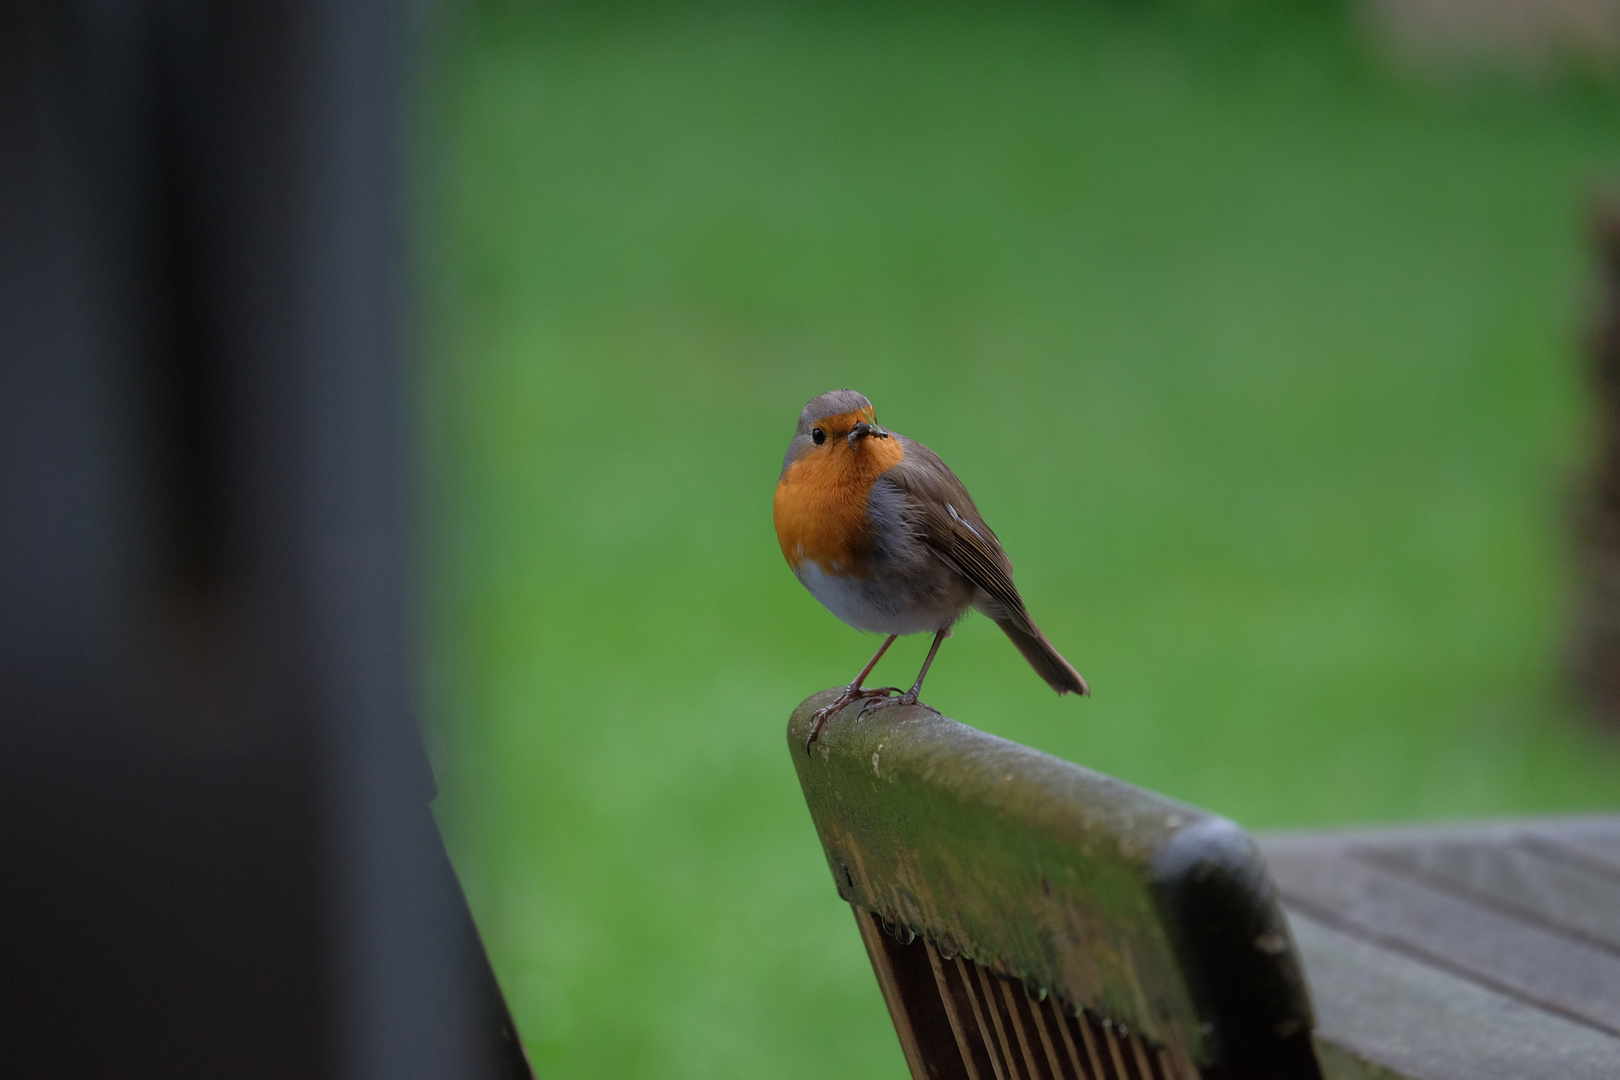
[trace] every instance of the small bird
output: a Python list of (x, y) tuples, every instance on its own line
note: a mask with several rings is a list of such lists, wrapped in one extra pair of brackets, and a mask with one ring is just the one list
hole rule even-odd
[[(856, 629), (889, 635), (852, 683), (813, 717), (806, 750), (814, 742), (828, 716), (855, 700), (866, 699), (862, 710), (894, 704), (913, 705), (942, 642), (969, 607), (994, 619), (1039, 675), (1058, 693), (1090, 694), (1086, 681), (1056, 650), (1032, 620), (1012, 580), (1012, 566), (963, 485), (937, 455), (919, 443), (878, 426), (870, 400), (853, 390), (838, 389), (814, 398), (803, 408), (774, 495), (774, 522), (782, 552), (801, 583), (838, 618)], [(862, 684), (899, 635), (930, 631), (936, 635), (914, 685), (902, 694), (896, 687), (864, 688)]]

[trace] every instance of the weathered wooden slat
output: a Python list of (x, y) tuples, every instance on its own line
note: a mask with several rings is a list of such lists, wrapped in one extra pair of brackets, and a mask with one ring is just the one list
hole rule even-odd
[(1620, 875), (1620, 820), (1610, 819), (1606, 821), (1583, 821), (1535, 830), (1535, 836), (1549, 853), (1560, 852), (1573, 855), (1594, 869), (1614, 875)]
[(1037, 1032), (1055, 1080), (1086, 1080), (1086, 1074), (1079, 1064), (1078, 1049), (1066, 1033), (1062, 1006), (1054, 997), (1040, 999), (1030, 998), (1030, 1008)]
[(1071, 1080), (1098, 1080), (1095, 1072), (1081, 1061), (1082, 1047), (1077, 1043), (1072, 1027), (1072, 1019), (1056, 1007), (1056, 999), (1049, 997), (1042, 1005), (1049, 1028), (1056, 1034)]
[(1320, 857), (1301, 851), (1271, 853), (1268, 864), (1288, 907), (1333, 926), (1394, 948), (1538, 1006), (1620, 1035), (1620, 956), (1587, 947), (1564, 936), (1355, 859)]
[(1048, 1064), (1048, 1068), (1054, 1080), (1071, 1080), (1067, 1063), (1061, 1049), (1061, 1041), (1049, 1027), (1043, 1002), (1031, 1000), (1030, 1007), (1031, 1026), (1038, 1041), (1040, 1050)]
[(1432, 844), (1411, 844), (1357, 849), (1353, 857), (1427, 882), (1553, 930), (1579, 937), (1613, 950), (1620, 950), (1620, 874), (1608, 876), (1579, 862), (1552, 857), (1531, 838), (1527, 836), (1505, 844), (1453, 841)]
[(976, 966), (958, 955), (954, 961), (966, 992), (970, 1000), (983, 1042), (983, 1047), (992, 1064), (992, 1068), (998, 1080), (1016, 1080), (1003, 1054), (994, 1026), (994, 1013), (984, 999)]
[(1509, 844), (1529, 838), (1574, 838), (1579, 842), (1590, 842), (1608, 858), (1614, 858), (1613, 844), (1620, 840), (1620, 815), (1589, 815), (1557, 818), (1505, 819), (1492, 821), (1332, 831), (1270, 833), (1258, 839), (1268, 859), (1272, 854), (1303, 850), (1320, 855), (1346, 852), (1367, 847), (1430, 845), (1460, 842), (1478, 844)]
[(1035, 1080), (1054, 1080), (1049, 1064), (1041, 1050), (1033, 1026), (1033, 1020), (1029, 1012), (1028, 999), (1022, 989), (1015, 992), (1011, 981), (1003, 981), (1000, 988), (1012, 1029), (1028, 1075)]
[[(804, 702), (789, 723), (788, 741), (836, 886), (845, 900), (973, 960), (1114, 1020), (1169, 1052), (1187, 1076), (1218, 1067), (1257, 1077), (1316, 1077), (1308, 1035), (1311, 1019), (1308, 995), (1258, 849), (1247, 834), (1226, 820), (954, 722), (926, 708), (892, 707), (863, 715), (855, 705), (832, 717), (808, 755), (804, 752), (810, 716), (833, 690)], [(1005, 1080), (1032, 1072), (1023, 1050), (1033, 1032), (1018, 1027), (999, 993), (981, 983), (976, 998), (997, 1038)], [(1131, 1080), (1135, 1053), (1132, 1068), (1115, 1061), (1116, 1080)]]
[(996, 1046), (1009, 1080), (1031, 1080), (1017, 1051), (1010, 1029), (1011, 1023), (1004, 1010), (993, 974), (983, 967), (975, 965), (974, 970), (986, 1012), (990, 1015), (992, 1027), (996, 1037)]
[(1129, 1041), (1137, 1073), (1145, 1080), (1162, 1080), (1158, 1076), (1154, 1056), (1150, 1054), (1149, 1049), (1140, 1037), (1134, 1037)]
[(1136, 1080), (1130, 1076), (1125, 1063), (1124, 1056), (1112, 1024), (1103, 1026), (1103, 1036), (1108, 1055), (1107, 1060), (1115, 1077), (1119, 1080)]
[(1557, 1016), (1406, 955), (1335, 930), (1297, 911), (1290, 911), (1291, 925), (1312, 985), (1317, 1013), (1316, 1039), (1327, 1080), (1613, 1080), (1620, 1072), (1620, 1040), (1586, 1025)]
[[(948, 1020), (965, 1073), (972, 1080), (1158, 1080), (1192, 1080), (1169, 1049), (1149, 1043), (1140, 1035), (1081, 1011), (1078, 1015), (1052, 995), (1032, 994), (1023, 983), (959, 957), (944, 957), (933, 944), (919, 937), (903, 944), (886, 933), (871, 913), (858, 912), (870, 952), (879, 956), (879, 980), (887, 999), (900, 1003), (894, 1021), (915, 1026), (906, 1053), (929, 1077), (955, 1071), (938, 1069), (932, 1059), (945, 1040), (931, 1033), (926, 1019), (919, 1027), (916, 1020), (940, 1009)], [(921, 1000), (927, 985), (907, 972), (920, 972), (926, 963), (939, 1002)], [(1081, 1045), (1102, 1044), (1108, 1057), (1083, 1065)]]
[(967, 1080), (966, 1066), (956, 1048), (956, 1039), (930, 970), (926, 952), (919, 942), (912, 949), (886, 935), (871, 912), (854, 909), (855, 918), (914, 1080)]
[(989, 1058), (979, 1020), (968, 989), (962, 984), (959, 966), (941, 957), (936, 948), (925, 940), (924, 946), (961, 1055), (970, 1080), (989, 1080), (999, 1074)]
[(1092, 1026), (1084, 1016), (1073, 1016), (1068, 1018), (1070, 1029), (1079, 1032), (1081, 1040), (1085, 1048), (1087, 1061), (1091, 1069), (1094, 1080), (1110, 1080), (1109, 1074), (1110, 1069), (1104, 1058), (1106, 1050), (1100, 1037), (1100, 1033), (1093, 1030)]

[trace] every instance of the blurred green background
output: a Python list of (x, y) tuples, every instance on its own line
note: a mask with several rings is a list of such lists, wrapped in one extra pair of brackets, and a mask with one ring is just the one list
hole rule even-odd
[[(855, 673), (877, 643), (841, 625), (800, 588), (780, 558), (770, 496), (799, 408), (815, 393), (850, 385), (871, 397), (881, 421), (933, 447), (957, 470), (1006, 544), (1033, 614), (1096, 689), (1091, 701), (1054, 697), (991, 623), (971, 616), (940, 655), (925, 700), (963, 721), (1216, 810), (1257, 829), (1620, 807), (1620, 748), (1588, 726), (1564, 685), (1570, 511), (1588, 418), (1577, 343), (1591, 264), (1583, 232), (1590, 196), (1620, 174), (1620, 88), (1600, 73), (1468, 69), (1430, 78), (1383, 62), (1351, 14), (1332, 6), (1152, 5), (775, 5), (597, 9), (492, 4), (461, 9), (440, 28), (430, 57), (420, 207), (428, 335), (422, 378), (428, 695), (443, 779), (438, 809), (530, 1051), (542, 1075), (572, 1077), (901, 1077), (905, 1068), (846, 907), (838, 901), (799, 793), (783, 731), (796, 702)], [(927, 641), (909, 639), (878, 669), (885, 682), (910, 682)]]

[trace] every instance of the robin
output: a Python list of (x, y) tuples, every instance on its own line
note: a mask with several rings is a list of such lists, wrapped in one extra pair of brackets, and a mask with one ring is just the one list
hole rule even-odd
[[(994, 620), (1040, 676), (1058, 693), (1090, 694), (1086, 681), (1056, 650), (1032, 620), (1014, 584), (1011, 564), (961, 482), (937, 455), (919, 443), (878, 426), (871, 402), (856, 391), (841, 389), (822, 394), (805, 405), (786, 455), (774, 498), (774, 522), (783, 553), (800, 582), (836, 616), (856, 629), (888, 635), (885, 641), (851, 684), (813, 716), (807, 750), (829, 715), (854, 701), (864, 699), (863, 709), (916, 704), (925, 677), (945, 637), (970, 607)], [(863, 688), (864, 681), (899, 635), (932, 631), (935, 637), (914, 685), (902, 694), (896, 687)]]

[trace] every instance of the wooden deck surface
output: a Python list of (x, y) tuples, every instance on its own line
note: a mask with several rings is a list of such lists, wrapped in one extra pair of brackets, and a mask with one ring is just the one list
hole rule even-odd
[(1262, 846), (1302, 956), (1317, 1014), (1317, 1041), (1327, 1079), (1515, 1080), (1620, 1078), (1620, 816), (1517, 823), (1263, 838)]

